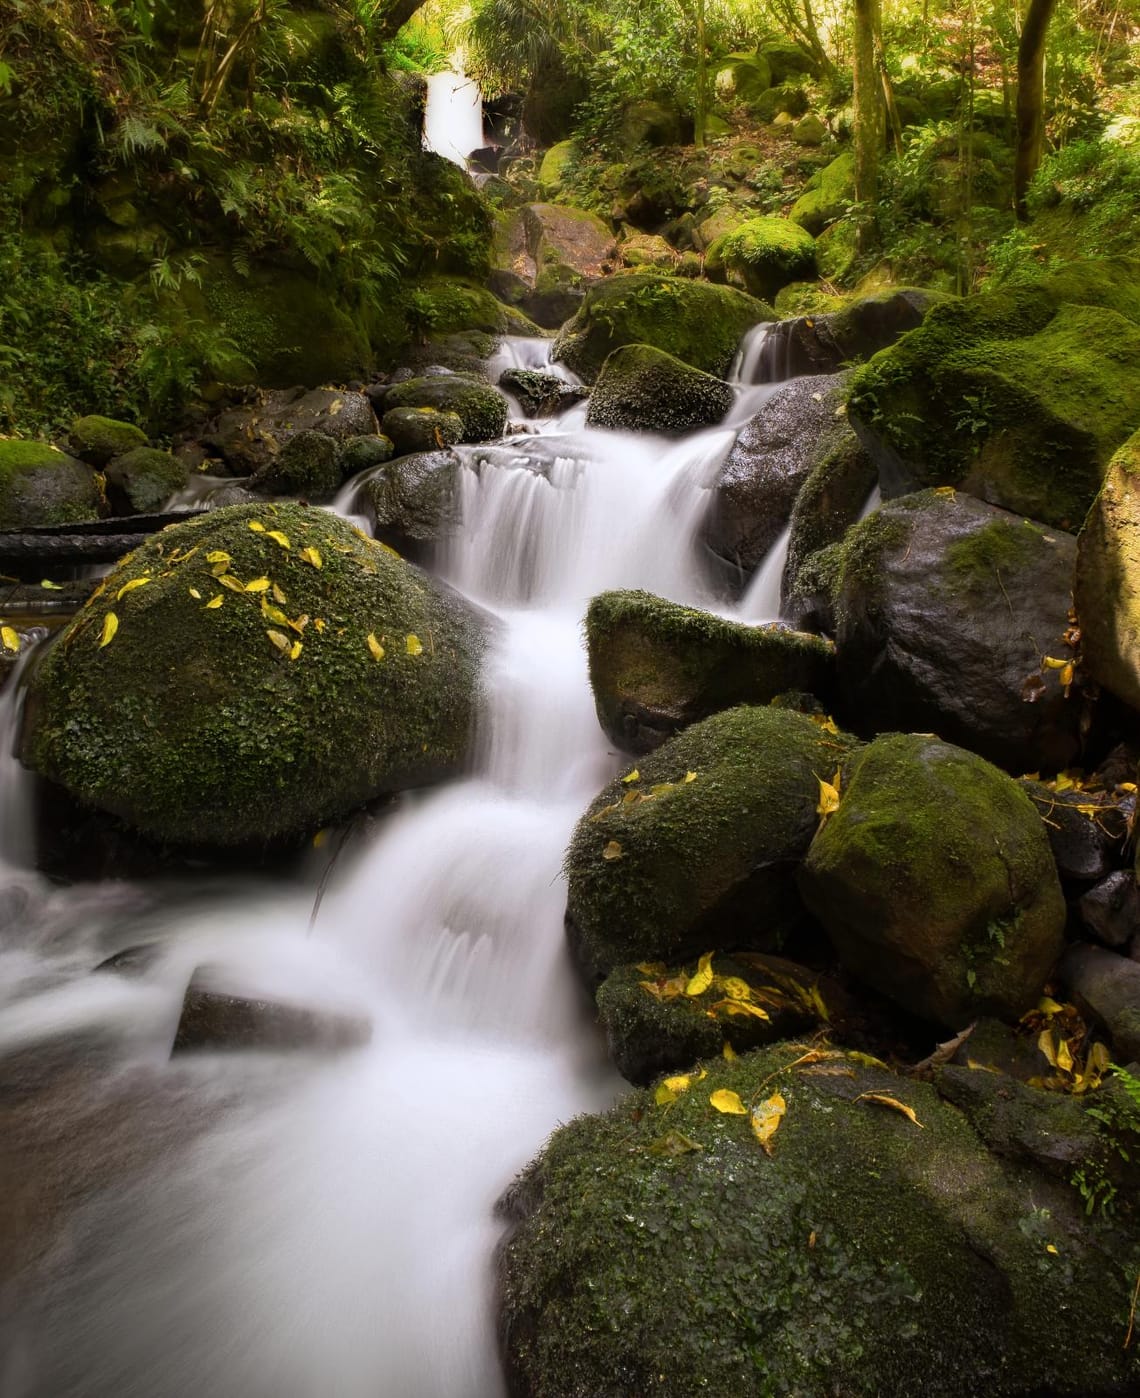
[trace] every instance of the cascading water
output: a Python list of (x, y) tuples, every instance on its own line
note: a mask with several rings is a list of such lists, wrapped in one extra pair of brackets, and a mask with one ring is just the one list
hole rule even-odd
[(466, 169), (469, 155), (484, 145), (482, 96), (478, 85), (461, 72), (450, 71), (431, 75), (427, 79), (427, 96), (425, 105), (423, 138), (425, 147)]

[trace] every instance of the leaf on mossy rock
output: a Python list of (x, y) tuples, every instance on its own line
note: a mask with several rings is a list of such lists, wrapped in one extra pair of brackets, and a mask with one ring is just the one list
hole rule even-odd
[(119, 624), (116, 614), (109, 611), (105, 616), (98, 648), (106, 647), (113, 639), (117, 632)]
[(124, 596), (133, 591), (148, 584), (151, 580), (149, 576), (144, 576), (130, 580), (117, 590), (116, 597), (116, 601), (121, 600)]
[(867, 1101), (902, 1114), (921, 1129), (922, 1125), (913, 1108), (893, 1097), (884, 1094), (869, 1092), (860, 1094), (853, 1101)]
[(652, 1142), (648, 1148), (651, 1153), (659, 1156), (674, 1157), (702, 1150), (703, 1146), (694, 1141), (683, 1133), (675, 1130), (671, 1130)]
[(783, 1095), (777, 1092), (760, 1105), (753, 1109), (750, 1115), (751, 1126), (756, 1139), (768, 1155), (772, 1155), (772, 1140), (782, 1121), (787, 1109)]
[(21, 642), (18, 632), (10, 626), (3, 626), (0, 630), (0, 639), (2, 639), (4, 647), (13, 652), (18, 653), (21, 647)]
[(690, 997), (695, 997), (704, 993), (712, 983), (713, 978), (712, 963), (713, 953), (709, 952), (701, 956), (698, 963), (698, 969), (688, 981), (685, 987), (685, 994)]
[(709, 1098), (710, 1105), (722, 1114), (747, 1115), (747, 1110), (738, 1093), (729, 1089), (718, 1089), (711, 1094)]
[(702, 1068), (698, 1073), (681, 1074), (668, 1077), (658, 1084), (655, 1094), (655, 1101), (658, 1106), (665, 1106), (674, 1101), (691, 1086), (694, 1081), (699, 1081), (708, 1075)]
[(607, 843), (602, 852), (602, 858), (607, 861), (614, 861), (620, 859), (623, 854), (623, 848), (619, 842), (612, 840)]

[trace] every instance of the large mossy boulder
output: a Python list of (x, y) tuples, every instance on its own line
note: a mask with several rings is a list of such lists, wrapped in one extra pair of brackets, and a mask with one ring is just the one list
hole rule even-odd
[(22, 757), (28, 765), (81, 800), (164, 842), (200, 846), (243, 846), (292, 837), (380, 795), (427, 783), (456, 770), (467, 755), (475, 705), (481, 641), (479, 627), (464, 605), (420, 572), (327, 511), (268, 503), (220, 510), (162, 531), (121, 562), (45, 656), (29, 687)]
[(926, 486), (953, 485), (991, 503), (1065, 529), (1077, 529), (1096, 495), (1112, 452), (1140, 426), (1140, 381), (1134, 369), (1140, 358), (1140, 260), (1110, 259), (1074, 264), (1032, 286), (995, 291), (934, 306), (921, 327), (864, 366), (853, 381), (850, 418), (877, 463), (888, 499)]
[(601, 593), (592, 600), (585, 618), (590, 678), (601, 727), (619, 748), (637, 754), (651, 751), (681, 729), (716, 712), (743, 704), (764, 705), (786, 691), (808, 692), (826, 701), (833, 690), (834, 647), (822, 638), (772, 626), (756, 627), (737, 623), (636, 590)]
[(717, 98), (723, 102), (751, 103), (771, 86), (772, 78), (771, 68), (766, 58), (758, 53), (734, 53), (728, 55), (716, 69), (714, 83)]
[(736, 289), (649, 272), (614, 275), (590, 289), (580, 310), (564, 327), (554, 343), (553, 358), (592, 383), (610, 352), (627, 344), (647, 344), (672, 355), (705, 372), (723, 378), (728, 372), (742, 336), (752, 325), (775, 318), (770, 306)]
[(789, 212), (789, 219), (807, 230), (814, 237), (844, 215), (855, 198), (854, 153), (847, 151), (838, 156), (809, 180), (804, 192), (796, 201)]
[(281, 447), (250, 481), (254, 489), (273, 495), (297, 497), (308, 503), (320, 503), (332, 500), (343, 480), (337, 446), (333, 439), (318, 430), (305, 429), (291, 434)]
[(599, 793), (576, 828), (566, 858), (568, 881), (567, 929), (573, 954), (588, 981), (597, 981), (619, 965), (644, 960), (678, 961), (715, 949), (744, 948), (774, 950), (803, 914), (794, 886), (794, 864), (805, 852), (818, 822), (819, 776), (832, 773), (854, 741), (785, 708), (737, 707), (697, 723), (639, 761), (636, 777), (617, 778)]
[(960, 1030), (983, 1013), (1015, 1020), (1034, 1005), (1061, 952), (1066, 910), (1047, 837), (1037, 809), (1015, 780), (974, 754), (926, 735), (890, 734), (858, 751), (845, 766), (839, 805), (817, 833), (798, 876), (805, 903), (824, 926), (844, 966), (912, 1014)]
[(836, 451), (852, 446), (853, 434), (841, 412), (846, 379), (838, 375), (830, 378), (805, 378), (782, 385), (741, 429), (718, 474), (702, 528), (702, 540), (715, 557), (728, 565), (742, 583), (757, 569), (786, 526), (799, 492), (814, 471)]
[(384, 399), (385, 414), (395, 408), (431, 408), (441, 412), (456, 414), (462, 422), (464, 442), (481, 442), (495, 439), (502, 435), (508, 420), (508, 402), (498, 390), (486, 382), (456, 374), (440, 374), (408, 380), (389, 389)]
[(650, 345), (634, 344), (615, 349), (605, 360), (590, 397), (586, 421), (590, 426), (621, 430), (679, 435), (719, 422), (732, 406), (735, 394), (730, 386), (721, 379), (701, 371), (666, 352)]
[[(603, 1116), (583, 1116), (558, 1130), (499, 1206), (513, 1227), (498, 1257), (499, 1322), (510, 1398), (693, 1398), (694, 1394), (870, 1398), (1120, 1398), (1140, 1386), (1140, 1358), (1122, 1345), (1135, 1281), (1136, 1222), (1130, 1204), (1116, 1221), (1086, 1214), (1084, 1201), (1068, 1182), (992, 1154), (961, 1112), (941, 1099), (935, 1088), (868, 1065), (864, 1057), (791, 1044), (704, 1065), (707, 1075), (632, 1094)], [(1054, 1127), (1056, 1094), (1029, 1089), (1023, 1131), (1040, 1136)], [(766, 1151), (753, 1132), (777, 1122)], [(1106, 1152), (1112, 1131), (1093, 1124)], [(1098, 1304), (1079, 1308), (1075, 1298), (1091, 1294)]]
[(786, 284), (811, 277), (815, 270), (814, 240), (804, 227), (773, 215), (748, 219), (714, 241), (706, 254), (706, 272), (713, 281), (728, 281), (756, 297), (770, 299)]
[(986, 505), (969, 495), (928, 491), (886, 504), (853, 529), (845, 539), (834, 601), (840, 693), (846, 720), (864, 734), (895, 729), (935, 732), (1016, 773), (1066, 768), (1080, 756), (1082, 707), (1063, 668), (1075, 660), (1068, 614), (1077, 546), (1072, 536)]
[(72, 425), (69, 435), (69, 443), (76, 456), (95, 468), (103, 468), (113, 459), (136, 449), (149, 446), (145, 432), (133, 424), (97, 415), (89, 415), (78, 419)]
[(1110, 462), (1103, 485), (1079, 534), (1074, 599), (1081, 631), (1082, 663), (1094, 680), (1135, 709), (1140, 709), (1140, 431), (1119, 449)]
[(83, 462), (53, 447), (37, 441), (11, 439), (0, 441), (0, 529), (13, 530), (45, 525), (62, 524), (94, 519), (102, 512), (105, 503), (99, 479), (91, 468)]
[(500, 296), (546, 328), (557, 328), (573, 314), (582, 302), (585, 288), (615, 268), (617, 255), (613, 232), (598, 216), (586, 210), (550, 203), (533, 203), (500, 215), (493, 244), (490, 286)]
[(107, 491), (118, 512), (146, 514), (162, 510), (173, 495), (185, 487), (189, 477), (189, 463), (167, 451), (141, 446), (116, 457), (107, 467), (105, 473)]
[(295, 386), (289, 389), (258, 391), (251, 401), (225, 408), (202, 434), (202, 444), (219, 455), (233, 474), (250, 475), (266, 472), (292, 437), (304, 432), (320, 433), (338, 448), (359, 437), (375, 435), (378, 426), (369, 398), (362, 392), (325, 388), (308, 390)]

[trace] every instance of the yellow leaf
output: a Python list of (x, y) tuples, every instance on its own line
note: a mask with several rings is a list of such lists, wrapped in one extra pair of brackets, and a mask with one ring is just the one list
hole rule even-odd
[(857, 1101), (864, 1100), (890, 1109), (903, 1115), (921, 1129), (923, 1124), (918, 1120), (913, 1108), (895, 1098), (884, 1094), (868, 1092), (861, 1094), (853, 1100)]
[(269, 629), (266, 633), (268, 638), (275, 648), (284, 653), (288, 653), (291, 647), (291, 643), (288, 637), (280, 631)]
[(1130, 782), (1117, 783), (1117, 789), (1122, 792), (1133, 793), (1137, 791), (1137, 784)]
[(1063, 670), (1070, 662), (1062, 658), (1058, 658), (1046, 655), (1042, 657), (1042, 667), (1048, 669)]
[(713, 953), (709, 952), (700, 957), (697, 971), (688, 981), (685, 987), (685, 994), (691, 997), (700, 996), (711, 984), (713, 979), (712, 962)]
[(321, 618), (314, 618), (314, 626), (319, 633), (323, 633), (326, 627), (326, 622)]
[(1056, 1246), (1052, 1244), (1047, 1244), (1045, 1250), (1049, 1253), (1055, 1255), (1059, 1255), (1059, 1252)]
[(262, 615), (268, 620), (283, 626), (289, 626), (290, 622), (288, 617), (280, 608), (269, 603), (263, 595), (261, 602)]
[(731, 1062), (737, 1059), (738, 1055), (730, 1043), (726, 1040), (722, 1047), (722, 1055), (725, 1060)]
[(126, 583), (120, 588), (116, 594), (116, 600), (121, 600), (124, 596), (130, 592), (148, 584), (151, 579), (148, 577), (140, 577), (131, 580)]
[(717, 1111), (726, 1114), (747, 1115), (747, 1110), (738, 1094), (734, 1091), (727, 1089), (718, 1089), (710, 1095), (709, 1102)]
[(1074, 677), (1074, 668), (1072, 662), (1064, 666), (1060, 673), (1059, 679), (1062, 686), (1067, 689), (1072, 685)]
[(720, 985), (727, 997), (737, 1001), (747, 1001), (751, 999), (751, 989), (746, 981), (738, 977), (725, 977), (720, 980)]
[(786, 1102), (782, 1094), (776, 1093), (751, 1112), (751, 1124), (754, 1135), (767, 1154), (772, 1154), (772, 1140), (786, 1112)]
[(1068, 1073), (1072, 1071), (1074, 1062), (1071, 1051), (1067, 1042), (1063, 1039), (1058, 1043), (1056, 1058), (1056, 1066), (1062, 1071)]
[(268, 531), (268, 537), (274, 540), (282, 549), (290, 549), (290, 541), (288, 537), (284, 532), (277, 530)]
[(299, 617), (291, 620), (287, 620), (287, 625), (299, 635), (303, 635), (303, 633), (310, 620), (308, 614), (303, 614)]
[(266, 533), (264, 524), (258, 521), (250, 521), (248, 527), (252, 532)]
[(326, 844), (329, 836), (328, 828), (319, 830), (313, 837), (312, 844), (314, 848), (321, 848)]
[(368, 634), (367, 641), (368, 647), (373, 657), (377, 661), (383, 660), (386, 651), (373, 632)]
[(300, 551), (299, 557), (306, 562), (318, 570), (322, 568), (323, 562), (321, 555), (318, 549), (312, 546), (308, 546)]
[(830, 716), (818, 724), (822, 731), (834, 736), (839, 736), (840, 731), (834, 720)]
[(1063, 1006), (1055, 1000), (1047, 996), (1045, 996), (1040, 999), (1037, 1007), (1038, 1011), (1050, 1017), (1063, 1011)]
[(218, 584), (236, 593), (244, 593), (245, 589), (243, 585), (237, 578), (228, 573), (218, 576)]
[(197, 588), (191, 587), (188, 590), (190, 596), (196, 600), (201, 600), (202, 596), (201, 592)]
[(248, 593), (262, 593), (268, 591), (270, 585), (270, 580), (266, 577), (261, 577), (251, 581), (244, 585), (244, 591)]
[(218, 594), (205, 604), (205, 609), (216, 609), (221, 607), (224, 599), (221, 594)]
[(840, 800), (840, 773), (837, 769), (833, 781), (829, 783), (818, 777), (820, 793), (816, 813), (826, 818), (837, 810)]
[(289, 659), (294, 662), (302, 652), (303, 644), (300, 640), (293, 642), (289, 652)]
[(604, 848), (602, 854), (603, 859), (607, 861), (613, 861), (621, 858), (623, 853), (622, 845), (619, 842), (611, 840)]
[(656, 784), (650, 788), (649, 797), (653, 798), (665, 795), (675, 789), (675, 784), (667, 782)]
[(634, 969), (646, 975), (660, 976), (664, 974), (667, 968), (663, 962), (643, 962), (635, 965)]
[(287, 597), (283, 590), (277, 583), (272, 583), (271, 594), (276, 602), (281, 605), (287, 604)]
[(417, 656), (423, 653), (423, 647), (418, 637), (413, 633), (406, 636), (405, 646), (407, 655), (412, 656)]
[(13, 652), (19, 652), (21, 645), (20, 637), (17, 631), (10, 626), (5, 625), (0, 630), (0, 639), (2, 639), (4, 647)]
[(935, 496), (952, 499), (956, 498), (956, 492), (953, 486), (942, 486), (934, 489)]
[(639, 770), (635, 768), (635, 769), (621, 779), (623, 784), (629, 784), (640, 780), (640, 775)]
[(61, 585), (48, 579), (42, 579), (40, 583), (41, 588), (49, 590), (63, 590)]
[(102, 648), (109, 644), (116, 634), (119, 625), (117, 616), (112, 612), (108, 612), (104, 619), (99, 646)]
[(206, 561), (212, 564), (231, 562), (231, 557), (227, 552), (220, 550), (216, 550), (206, 554)]
[(211, 568), (211, 572), (212, 576), (217, 577), (224, 576), (228, 571), (231, 564), (227, 561), (222, 561), (214, 564)]
[(684, 783), (687, 784), (694, 782), (697, 778), (697, 772), (688, 769), (684, 778)]
[(860, 1051), (852, 1050), (846, 1050), (846, 1057), (855, 1062), (863, 1066), (887, 1069), (888, 1065), (880, 1059), (872, 1055)]
[(674, 1101), (685, 1091), (689, 1088), (693, 1080), (693, 1074), (683, 1074), (671, 1076), (665, 1079), (659, 1084), (655, 1092), (655, 1101), (657, 1105), (666, 1105)]
[(746, 1017), (753, 1017), (764, 1020), (769, 1020), (770, 1016), (760, 1007), (748, 1002), (726, 998), (714, 1004), (711, 1008), (714, 1013), (722, 1013), (729, 1016)]
[(1058, 1066), (1057, 1054), (1052, 1034), (1049, 1029), (1043, 1029), (1040, 1034), (1037, 1041), (1038, 1049), (1053, 1067)]

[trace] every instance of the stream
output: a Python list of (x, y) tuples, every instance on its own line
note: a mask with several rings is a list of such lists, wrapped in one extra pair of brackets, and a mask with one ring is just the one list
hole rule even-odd
[[(502, 1392), (491, 1309), (497, 1197), (560, 1121), (610, 1105), (622, 1091), (564, 947), (562, 856), (576, 819), (623, 762), (600, 732), (588, 683), (581, 621), (590, 597), (605, 588), (641, 587), (690, 605), (718, 606), (700, 564), (694, 536), (735, 431), (773, 389), (744, 383), (726, 423), (678, 441), (585, 428), (582, 406), (497, 444), (460, 447), (462, 526), (433, 569), (495, 618), (474, 760), (464, 780), (404, 797), (338, 860), (309, 927), (329, 851), (314, 851), (291, 877), (205, 873), (201, 878), (54, 886), (30, 870), (29, 778), (11, 755), (21, 699), (14, 683), (2, 698), (3, 950), (0, 954), (0, 1051), (11, 1061), (64, 1049), (64, 1068), (42, 1088), (48, 1120), (58, 1123), (44, 1161), (66, 1161), (49, 1202), (56, 1230), (28, 1285), (0, 1282), (0, 1398), (494, 1398)], [(205, 964), (260, 995), (367, 1012), (374, 1026), (371, 1045), (343, 1056), (235, 1052), (168, 1055), (188, 977)], [(783, 546), (777, 545), (736, 612), (755, 621), (776, 615)], [(549, 341), (506, 340), (493, 367), (547, 367)], [(106, 956), (141, 944), (151, 949), (127, 974), (91, 973)], [(354, 481), (333, 507), (352, 515)], [(746, 342), (736, 370), (750, 373)]]

